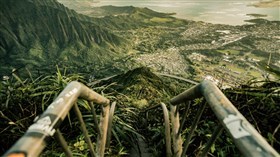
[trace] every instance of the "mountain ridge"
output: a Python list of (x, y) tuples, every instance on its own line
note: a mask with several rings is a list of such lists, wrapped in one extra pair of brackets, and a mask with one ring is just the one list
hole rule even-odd
[[(23, 66), (27, 64), (36, 65), (43, 62), (47, 63), (50, 59), (67, 61), (72, 60), (76, 60), (79, 57), (87, 62), (94, 58), (93, 51), (101, 51), (106, 52), (102, 49), (112, 48), (111, 49), (122, 44), (125, 40), (97, 24), (90, 18), (83, 15), (80, 15), (74, 11), (67, 8), (55, 0), (48, 0), (44, 1), (38, 0), (16, 0), (14, 1), (2, 0), (1, 5), (0, 18), (1, 16), (0, 33), (0, 43), (1, 59), (2, 63), (12, 66), (16, 66), (18, 65)], [(10, 60), (17, 60), (17, 65), (10, 65)], [(74, 54), (72, 53), (67, 53), (70, 51), (76, 51), (73, 57), (68, 57)]]

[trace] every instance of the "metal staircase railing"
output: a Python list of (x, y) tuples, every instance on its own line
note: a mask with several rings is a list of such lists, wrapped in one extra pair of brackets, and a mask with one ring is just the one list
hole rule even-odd
[[(71, 157), (72, 154), (63, 136), (59, 129), (60, 124), (65, 118), (69, 112), (72, 106), (81, 125), (81, 129), (85, 137), (85, 141), (87, 142), (91, 156), (96, 156), (100, 157), (104, 156), (105, 147), (106, 143), (107, 135), (110, 136), (110, 129), (115, 106), (115, 102), (114, 101), (110, 112), (110, 101), (106, 98), (93, 91), (84, 85), (78, 82), (74, 81), (67, 85), (67, 86), (54, 101), (49, 106), (43, 113), (41, 116), (35, 119), (35, 123), (31, 125), (23, 136), (4, 154), (4, 156), (11, 157), (32, 157), (39, 156), (40, 154), (46, 146), (46, 140), (54, 136), (60, 144), (62, 146), (63, 150), (67, 156)], [(96, 126), (98, 134), (96, 149), (96, 151), (94, 150), (93, 145), (87, 131), (86, 126), (83, 120), (82, 115), (76, 102), (79, 97), (88, 101), (92, 110), (94, 122)], [(100, 118), (100, 125), (98, 123), (93, 102), (102, 105), (102, 110)], [(109, 125), (109, 131), (107, 130)], [(107, 142), (107, 147), (109, 144)]]
[[(211, 146), (219, 136), (224, 128), (228, 132), (233, 140), (235, 144), (242, 154), (247, 157), (279, 157), (279, 155), (266, 141), (246, 119), (233, 105), (227, 98), (218, 88), (215, 84), (208, 80), (204, 80), (204, 81), (197, 85), (189, 89), (170, 100), (171, 105), (170, 106), (171, 130), (170, 134), (169, 118), (167, 109), (165, 104), (162, 103), (161, 105), (164, 111), (165, 120), (166, 146), (166, 153), (168, 157), (174, 156), (179, 157), (185, 157), (189, 145), (194, 132), (196, 128), (204, 110), (207, 104), (201, 105), (191, 126), (191, 128), (187, 137), (183, 144), (181, 136), (182, 126), (184, 126), (185, 121), (187, 117), (185, 113), (180, 124), (179, 117), (179, 104), (193, 100), (197, 98), (204, 97), (208, 103), (210, 107), (218, 119), (220, 123), (216, 128), (213, 133), (210, 139), (207, 143), (204, 149), (197, 156), (206, 156)], [(189, 103), (185, 112), (186, 114), (190, 105)], [(173, 142), (171, 145), (171, 137)], [(172, 145), (173, 147), (173, 154), (172, 151)]]
[[(59, 129), (61, 123), (65, 118), (72, 107), (80, 123), (83, 134), (88, 145), (91, 156), (104, 157), (105, 147), (109, 147), (111, 136), (112, 123), (116, 102), (113, 102), (110, 108), (110, 101), (79, 82), (73, 81), (67, 85), (67, 86), (47, 109), (41, 116), (35, 119), (35, 123), (30, 126), (26, 132), (4, 155), (6, 157), (32, 157), (39, 156), (46, 146), (46, 140), (53, 136), (61, 145), (66, 156), (73, 156), (63, 136)], [(188, 135), (184, 143), (181, 136), (181, 133), (191, 104), (187, 104), (180, 124), (179, 109), (179, 104), (193, 100), (197, 98), (204, 97), (220, 122), (214, 131), (210, 139), (203, 150), (199, 154), (199, 156), (206, 156), (211, 146), (220, 135), (224, 128), (229, 133), (238, 148), (245, 157), (279, 157), (279, 155), (254, 128), (246, 119), (232, 104), (220, 90), (210, 81), (205, 80), (170, 100), (170, 116), (165, 104), (161, 103), (164, 113), (165, 124), (166, 156), (185, 157), (192, 137), (202, 115), (207, 103), (201, 105), (192, 124)], [(92, 111), (94, 123), (98, 134), (96, 149), (94, 150), (93, 145), (90, 138), (77, 103), (78, 97), (88, 101)], [(97, 118), (93, 102), (102, 105), (100, 120), (99, 125)]]

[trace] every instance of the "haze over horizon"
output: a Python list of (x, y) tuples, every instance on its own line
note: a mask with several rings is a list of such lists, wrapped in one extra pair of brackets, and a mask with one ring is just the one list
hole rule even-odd
[[(143, 7), (147, 7), (156, 11), (163, 12), (176, 13), (175, 17), (185, 19), (197, 21), (201, 21), (218, 24), (241, 25), (247, 23), (243, 21), (254, 18), (247, 14), (256, 14), (265, 15), (263, 18), (270, 20), (280, 20), (279, 11), (280, 1), (278, 0), (261, 1), (251, 0), (225, 1), (227, 0), (207, 0), (209, 1), (201, 0), (196, 1), (194, 0), (185, 1), (179, 0), (175, 0), (169, 1), (165, 0), (161, 1), (157, 0), (147, 0), (137, 1), (119, 0), (75, 0), (75, 2), (80, 3), (88, 3), (85, 5), (90, 5), (93, 7), (97, 7), (109, 5), (118, 6), (128, 6)], [(58, 1), (70, 7), (69, 3), (71, 3), (70, 5), (75, 5), (75, 3), (63, 0)]]

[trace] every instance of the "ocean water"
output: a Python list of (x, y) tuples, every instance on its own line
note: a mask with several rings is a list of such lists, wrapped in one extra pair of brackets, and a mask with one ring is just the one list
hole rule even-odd
[[(169, 0), (171, 1), (163, 0), (131, 0), (133, 1), (125, 0), (101, 0), (97, 1), (93, 0), (92, 6), (102, 6), (107, 5), (124, 6), (147, 7), (156, 11), (163, 12), (176, 13), (175, 17), (185, 19), (193, 20), (197, 21), (201, 21), (218, 24), (241, 25), (245, 23), (244, 19), (245, 20), (256, 18), (247, 14), (260, 14), (266, 16), (262, 18), (270, 20), (280, 20), (280, 11), (279, 6), (269, 7), (261, 7), (249, 6), (259, 2), (255, 0), (202, 0)], [(276, 2), (280, 3), (280, 0), (270, 0)]]

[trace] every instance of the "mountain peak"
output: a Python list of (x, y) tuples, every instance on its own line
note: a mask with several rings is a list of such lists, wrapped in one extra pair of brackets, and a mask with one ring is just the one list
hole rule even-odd
[(140, 67), (126, 72), (110, 79), (110, 80), (100, 83), (103, 84), (110, 84), (113, 82), (115, 82), (117, 86), (115, 89), (119, 92), (121, 93), (130, 95), (132, 99), (135, 99), (140, 100), (145, 99), (149, 102), (160, 103), (162, 98), (166, 95), (172, 93), (174, 93), (174, 90), (168, 85), (159, 77), (155, 74), (149, 68), (145, 67)]

